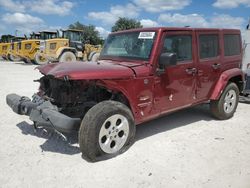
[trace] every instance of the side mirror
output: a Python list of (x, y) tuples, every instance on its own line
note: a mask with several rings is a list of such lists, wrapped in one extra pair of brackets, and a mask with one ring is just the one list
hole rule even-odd
[(177, 57), (176, 53), (162, 53), (160, 56), (159, 64), (161, 69), (164, 69), (169, 66), (176, 65), (177, 63)]

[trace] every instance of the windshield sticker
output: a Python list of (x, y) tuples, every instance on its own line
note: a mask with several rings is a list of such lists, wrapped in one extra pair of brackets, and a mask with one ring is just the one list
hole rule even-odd
[(137, 38), (142, 39), (153, 39), (155, 34), (155, 32), (140, 32), (139, 37)]

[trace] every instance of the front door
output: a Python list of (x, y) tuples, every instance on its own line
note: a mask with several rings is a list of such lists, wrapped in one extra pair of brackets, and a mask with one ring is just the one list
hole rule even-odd
[(195, 49), (195, 33), (192, 31), (185, 31), (177, 32), (167, 31), (163, 39), (163, 46), (160, 53), (165, 53), (167, 52), (172, 53), (176, 53), (177, 57), (177, 64), (166, 68), (165, 73), (155, 78), (155, 103), (158, 109), (163, 113), (175, 110), (188, 106), (192, 105), (196, 100), (196, 84), (197, 70), (197, 66), (194, 53), (197, 49)]

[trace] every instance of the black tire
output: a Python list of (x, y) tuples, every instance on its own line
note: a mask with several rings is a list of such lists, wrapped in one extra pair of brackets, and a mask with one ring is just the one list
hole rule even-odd
[(8, 61), (12, 61), (9, 54), (6, 56), (6, 60)]
[(21, 60), (26, 64), (30, 64), (31, 62), (26, 59)]
[(59, 62), (72, 62), (76, 61), (76, 57), (74, 53), (69, 51), (64, 52), (61, 56), (60, 55)]
[[(238, 105), (239, 97), (239, 91), (238, 86), (234, 83), (229, 83), (226, 87), (218, 100), (210, 102), (210, 109), (214, 117), (220, 120), (225, 120), (231, 118), (234, 114)], [(226, 102), (226, 97), (230, 98), (231, 99), (230, 102)]]
[(91, 58), (90, 61), (95, 62), (97, 62), (99, 58), (100, 54), (101, 53), (94, 53)]
[(91, 61), (92, 57), (92, 56), (97, 52), (93, 51), (89, 53), (87, 57), (87, 61)]
[(49, 62), (49, 60), (43, 57), (38, 53), (36, 53), (34, 57), (34, 60), (31, 61), (33, 64), (40, 65), (48, 64)]
[(7, 56), (7, 60), (10, 61), (14, 61), (9, 53)]
[(39, 65), (34, 61), (36, 60), (30, 60), (31, 64), (35, 65)]
[[(82, 121), (79, 132), (79, 143), (83, 158), (93, 162), (113, 157), (124, 152), (133, 144), (136, 130), (133, 116), (129, 108), (125, 105), (119, 102), (113, 101), (104, 101), (97, 104), (88, 111)], [(117, 141), (115, 139), (121, 139), (122, 137), (118, 138), (118, 136), (122, 131), (117, 131), (118, 129), (115, 131), (117, 125), (117, 120), (113, 127), (108, 120), (113, 117), (121, 115), (127, 123), (129, 128), (126, 135), (124, 134), (127, 137), (123, 141), (124, 144), (119, 146), (119, 144), (117, 149), (121, 147), (118, 151), (114, 151), (113, 153), (108, 153), (103, 150), (101, 144), (100, 146), (100, 141), (103, 141), (103, 136), (100, 140), (101, 130), (105, 128), (109, 133), (110, 138), (106, 138), (108, 143), (110, 143), (110, 147), (112, 150), (112, 143)], [(117, 133), (117, 137), (113, 136), (114, 141), (112, 138), (112, 134), (114, 134)], [(105, 127), (109, 123), (111, 127)], [(110, 132), (114, 129), (113, 133)]]
[(11, 55), (9, 55), (9, 59), (12, 61), (16, 62), (21, 61), (21, 58), (17, 56)]

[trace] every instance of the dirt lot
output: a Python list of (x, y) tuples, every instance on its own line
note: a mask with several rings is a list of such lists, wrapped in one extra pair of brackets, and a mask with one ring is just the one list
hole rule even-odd
[(108, 188), (117, 187), (121, 188), (142, 187), (169, 187), (206, 188), (217, 187), (250, 188), (250, 104), (240, 103), (234, 117), (226, 121), (217, 121), (212, 118), (206, 105), (184, 110), (150, 122), (137, 127), (136, 142), (126, 153), (115, 158), (97, 163), (90, 163), (81, 158), (77, 142), (77, 135), (71, 134), (68, 141), (64, 141), (61, 137), (54, 133), (41, 130), (34, 132), (31, 121), (26, 117), (17, 115), (6, 105), (5, 98), (6, 94), (13, 93), (30, 96), (37, 90), (38, 84), (32, 81), (40, 77), (39, 71), (34, 70), (35, 66), (18, 63), (0, 62), (0, 115), (1, 119), (0, 126), (0, 187), (75, 187)]

